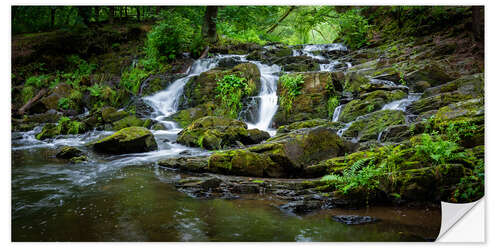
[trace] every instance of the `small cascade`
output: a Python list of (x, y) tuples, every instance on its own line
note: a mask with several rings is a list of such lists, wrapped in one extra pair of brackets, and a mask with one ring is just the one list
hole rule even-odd
[(337, 135), (341, 137), (342, 137), (343, 133), (351, 126), (354, 121), (352, 121), (346, 124), (345, 125), (345, 126), (337, 131)]
[(254, 124), (250, 123), (248, 125), (249, 128), (256, 128), (261, 130), (266, 131), (272, 135), (275, 135), (275, 130), (271, 129), (271, 123), (275, 113), (277, 112), (278, 108), (277, 83), (279, 78), (278, 74), (281, 69), (278, 65), (273, 65), (269, 66), (256, 61), (252, 61), (252, 63), (256, 64), (259, 69), (261, 73), (261, 89), (258, 98), (260, 99), (259, 106), (259, 110), (257, 123)]
[(339, 117), (343, 108), (346, 105), (340, 105), (336, 107), (334, 111), (334, 113), (332, 117), (332, 121), (334, 122), (338, 122)]
[(351, 67), (351, 63), (347, 62), (343, 63), (337, 60), (333, 60), (331, 61), (320, 53), (323, 53), (333, 51), (346, 51), (348, 50), (346, 46), (342, 44), (338, 43), (331, 44), (327, 44), (305, 45), (300, 49), (293, 49), (293, 56), (300, 56), (305, 55), (310, 57), (316, 59), (324, 61), (329, 61), (328, 63), (324, 63), (320, 64), (320, 71), (325, 71), (329, 72), (344, 66)]
[(421, 98), (421, 93), (410, 93), (407, 98), (402, 99), (398, 100), (385, 104), (382, 108), (382, 110), (398, 110), (405, 111), (407, 106)]

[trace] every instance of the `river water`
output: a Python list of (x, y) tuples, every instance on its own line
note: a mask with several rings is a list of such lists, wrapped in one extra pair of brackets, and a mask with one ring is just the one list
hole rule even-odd
[[(32, 131), (12, 133), (12, 240), (17, 241), (396, 241), (431, 240), (439, 234), (441, 216), (439, 208), (430, 209), (390, 207), (373, 207), (359, 210), (327, 209), (303, 215), (291, 214), (278, 209), (285, 202), (267, 194), (253, 195), (243, 195), (238, 199), (197, 199), (177, 190), (174, 183), (187, 175), (174, 170), (164, 169), (155, 164), (159, 160), (187, 153), (191, 155), (210, 155), (209, 151), (178, 145), (175, 140), (180, 129), (175, 122), (168, 121), (168, 117), (177, 111), (178, 103), (184, 87), (190, 78), (217, 66), (217, 61), (226, 56), (196, 61), (186, 76), (172, 83), (167, 89), (145, 99), (155, 110), (153, 118), (165, 124), (168, 130), (153, 131), (160, 149), (153, 152), (112, 156), (93, 153), (84, 145), (90, 141), (110, 135), (109, 131), (95, 131), (80, 135), (63, 136), (56, 139), (41, 141), (34, 138), (40, 127)], [(261, 84), (259, 113), (257, 123), (248, 123), (249, 127), (254, 127), (274, 133), (271, 123), (278, 106), (276, 88), (280, 67), (276, 65), (265, 65), (255, 61), (261, 72)], [(89, 156), (90, 162), (74, 164), (55, 158), (56, 150), (63, 145), (76, 146)], [(330, 216), (340, 214), (368, 215), (380, 218), (379, 222), (365, 225), (349, 226), (333, 221)], [(310, 52), (310, 46), (303, 53)], [(244, 62), (244, 56), (238, 56)]]

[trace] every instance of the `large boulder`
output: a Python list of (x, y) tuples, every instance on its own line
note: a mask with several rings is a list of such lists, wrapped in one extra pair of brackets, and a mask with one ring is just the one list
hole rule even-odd
[(383, 131), (387, 127), (393, 125), (405, 124), (405, 116), (403, 111), (397, 110), (381, 110), (369, 114), (359, 119), (355, 120), (343, 134), (344, 137), (357, 138), (362, 142), (372, 140), (377, 140), (379, 133)]
[(200, 147), (211, 150), (215, 150), (238, 146), (240, 143), (246, 145), (256, 144), (270, 137), (267, 132), (256, 129), (247, 129), (247, 125), (243, 122), (223, 117), (207, 116), (196, 120), (190, 125), (179, 133), (177, 140), (178, 143), (193, 147)]
[(57, 110), (59, 107), (59, 100), (62, 98), (67, 98), (70, 96), (73, 89), (69, 84), (64, 83), (60, 83), (53, 89), (44, 97), (42, 98), (29, 109), (30, 113), (42, 113), (47, 111), (53, 109)]
[(341, 123), (336, 122), (332, 122), (328, 120), (324, 119), (316, 118), (318, 119), (313, 119), (304, 121), (300, 121), (292, 123), (288, 125), (280, 126), (277, 131), (277, 133), (287, 133), (296, 130), (307, 128), (320, 127), (318, 126), (325, 127), (335, 128), (338, 129), (342, 127)]
[(102, 153), (115, 154), (136, 153), (152, 151), (158, 149), (154, 136), (148, 129), (141, 127), (129, 127), (120, 130), (112, 135), (104, 138), (100, 140), (95, 141), (90, 144), (95, 151)]
[(425, 98), (437, 95), (448, 92), (453, 92), (458, 93), (464, 95), (471, 95), (475, 97), (479, 96), (484, 95), (484, 73), (478, 73), (480, 74), (468, 75), (453, 81), (434, 87), (426, 89), (422, 96), (424, 98)]
[(306, 167), (323, 160), (338, 156), (342, 156), (346, 153), (352, 151), (352, 145), (339, 137), (333, 129), (324, 128), (320, 128), (306, 129), (274, 138), (268, 142), (245, 149), (241, 150), (233, 150), (218, 152), (211, 155), (209, 159), (209, 170), (216, 173), (239, 175), (279, 177), (293, 177), (302, 176)]
[(257, 66), (252, 63), (244, 63), (236, 66), (229, 70), (225, 70), (215, 69), (204, 72), (197, 76), (192, 77), (185, 85), (183, 94), (180, 99), (180, 108), (182, 109), (194, 107), (210, 101), (216, 103), (216, 98), (217, 94), (216, 89), (218, 80), (225, 75), (231, 74), (235, 74), (245, 78), (251, 90), (250, 96), (257, 95), (260, 89), (260, 72)]
[[(294, 98), (291, 110), (287, 111), (284, 107), (280, 105), (274, 119), (274, 123), (278, 126), (285, 125), (290, 123), (318, 118), (327, 119), (329, 118), (328, 107), (327, 103), (329, 98), (335, 90), (343, 88), (337, 80), (335, 75), (329, 72), (306, 72), (302, 73), (291, 73), (292, 76), (299, 74), (303, 75), (304, 81), (300, 94)], [(283, 99), (286, 92), (281, 81), (278, 81), (278, 97)]]

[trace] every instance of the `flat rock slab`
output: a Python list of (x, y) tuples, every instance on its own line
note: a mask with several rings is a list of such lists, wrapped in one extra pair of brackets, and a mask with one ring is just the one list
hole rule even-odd
[(348, 215), (335, 215), (337, 216), (332, 216), (332, 219), (335, 221), (348, 225), (357, 225), (371, 223), (378, 221), (379, 221), (379, 219), (372, 217), (368, 216)]

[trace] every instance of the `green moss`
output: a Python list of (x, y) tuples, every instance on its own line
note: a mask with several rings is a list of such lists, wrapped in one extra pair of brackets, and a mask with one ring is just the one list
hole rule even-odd
[(115, 130), (117, 131), (124, 128), (129, 127), (135, 126), (140, 127), (144, 127), (145, 122), (139, 118), (138, 118), (135, 116), (131, 115), (115, 122), (113, 122), (113, 130)]
[(97, 141), (97, 143), (101, 143), (112, 140), (118, 140), (122, 142), (124, 142), (137, 139), (137, 138), (150, 135), (151, 133), (148, 129), (141, 127), (129, 127), (121, 129), (112, 135)]

